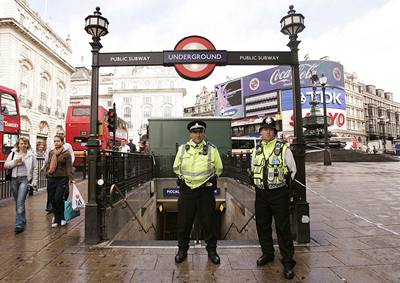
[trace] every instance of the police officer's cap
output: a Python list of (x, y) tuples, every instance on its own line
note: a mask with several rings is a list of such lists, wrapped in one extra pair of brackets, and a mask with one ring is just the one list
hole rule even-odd
[(200, 120), (194, 120), (189, 123), (188, 122), (187, 129), (191, 132), (195, 130), (199, 130), (200, 129), (204, 131), (205, 130), (207, 126), (205, 122)]
[(260, 133), (263, 128), (269, 128), (274, 130), (275, 131), (275, 135), (278, 131), (276, 126), (276, 122), (273, 118), (269, 117), (266, 117), (268, 118), (263, 119), (262, 124), (261, 122), (259, 129), (259, 131)]

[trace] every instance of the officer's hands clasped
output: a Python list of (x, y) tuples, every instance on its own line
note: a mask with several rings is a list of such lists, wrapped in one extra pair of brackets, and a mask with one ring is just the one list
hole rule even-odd
[(180, 187), (184, 185), (185, 183), (185, 182), (182, 176), (178, 176), (177, 181), (177, 186)]

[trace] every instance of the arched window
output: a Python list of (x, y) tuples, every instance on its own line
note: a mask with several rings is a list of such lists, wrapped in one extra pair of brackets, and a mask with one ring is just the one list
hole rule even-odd
[(124, 117), (126, 120), (130, 120), (131, 116), (131, 112), (132, 112), (130, 107), (125, 107), (124, 110)]
[(56, 94), (57, 92), (56, 99), (56, 116), (62, 116), (64, 112), (63, 103), (63, 101), (65, 101), (64, 97), (65, 93), (65, 86), (63, 82), (61, 81), (57, 83), (57, 89)]
[(30, 91), (32, 83), (32, 68), (33, 70), (32, 64), (28, 61), (24, 59), (24, 60), (21, 61), (20, 68), (20, 87), (19, 98), (21, 101), (22, 106), (26, 106), (24, 104), (29, 97), (30, 95)]
[(151, 107), (147, 106), (143, 108), (143, 118), (147, 118), (151, 117), (152, 111)]
[(43, 72), (41, 76), (40, 87), (41, 92), (40, 96), (40, 100), (39, 111), (43, 112), (41, 113), (46, 113), (48, 112), (47, 107), (48, 103), (48, 99), (50, 88), (50, 76), (47, 72)]
[(172, 106), (170, 105), (166, 105), (164, 106), (163, 107), (163, 117), (168, 118), (172, 117)]
[(21, 134), (23, 134), (25, 136), (29, 136), (29, 135), (31, 128), (31, 123), (28, 117), (26, 116), (21, 116)]

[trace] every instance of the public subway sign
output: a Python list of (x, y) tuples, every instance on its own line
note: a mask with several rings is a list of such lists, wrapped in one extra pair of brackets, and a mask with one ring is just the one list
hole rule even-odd
[(224, 50), (217, 50), (211, 41), (201, 36), (188, 36), (179, 41), (173, 51), (151, 52), (136, 52), (114, 53), (99, 53), (98, 63), (98, 67), (122, 66), (174, 66), (178, 74), (185, 79), (192, 80), (200, 80), (210, 76), (216, 66), (235, 65), (291, 65), (296, 64), (296, 60), (291, 52), (269, 52), (237, 51), (231, 52)]

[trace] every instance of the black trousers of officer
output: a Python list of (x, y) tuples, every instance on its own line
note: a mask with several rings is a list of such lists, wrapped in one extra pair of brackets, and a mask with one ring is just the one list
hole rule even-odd
[(290, 227), (289, 204), (289, 191), (287, 187), (282, 188), (272, 189), (260, 189), (256, 188), (256, 198), (255, 202), (256, 222), (257, 231), (263, 254), (269, 256), (274, 257), (274, 252), (272, 234), (272, 217), (274, 217), (276, 230), (280, 252), (282, 256), (282, 264), (291, 268), (295, 266), (295, 261), (293, 260), (294, 250), (293, 242)]
[(197, 211), (199, 223), (202, 225), (204, 239), (206, 243), (206, 247), (207, 251), (215, 251), (217, 243), (216, 222), (216, 214), (215, 207), (216, 203), (214, 195), (215, 186), (207, 187), (204, 185), (195, 189), (191, 189), (185, 184), (180, 186), (180, 194), (178, 200), (178, 229), (177, 233), (179, 250), (180, 249), (187, 251), (189, 249), (190, 235), (195, 217)]

